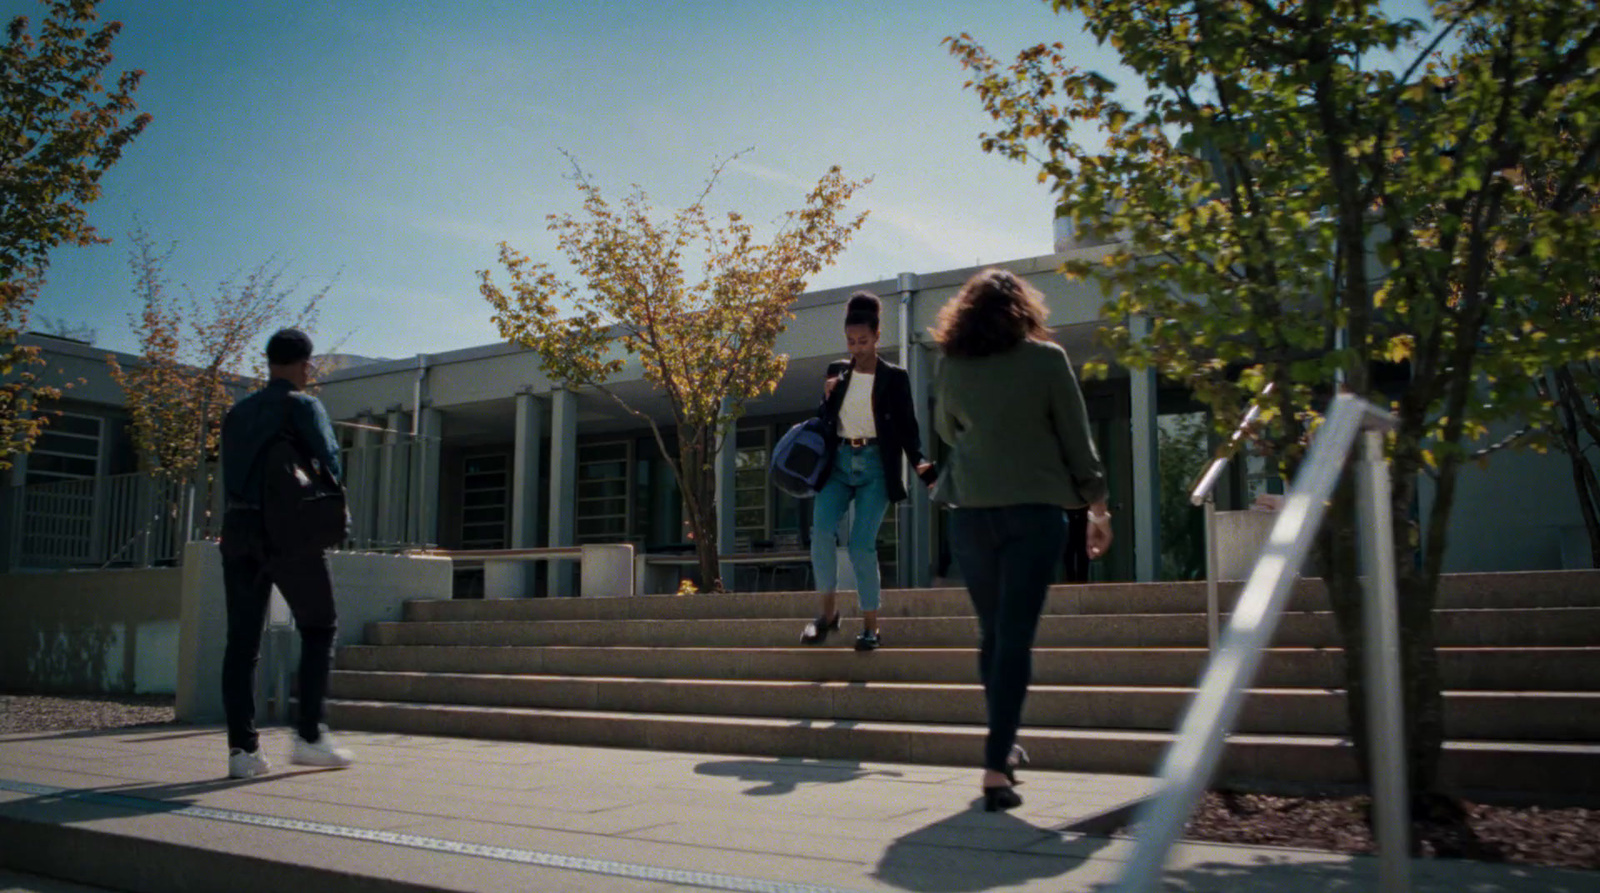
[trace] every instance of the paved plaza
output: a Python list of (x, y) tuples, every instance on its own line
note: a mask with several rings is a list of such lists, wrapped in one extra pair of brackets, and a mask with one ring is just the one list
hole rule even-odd
[[(0, 890), (49, 892), (79, 889), (37, 877), (46, 874), (118, 890), (343, 891), (595, 890), (902, 891), (1110, 891), (1133, 843), (1106, 834), (1117, 813), (1151, 791), (1151, 778), (1027, 771), (1022, 809), (1006, 815), (981, 812), (974, 770), (965, 768), (575, 747), (528, 743), (360, 733), (343, 736), (362, 760), (350, 770), (311, 770), (286, 765), (287, 730), (267, 730), (263, 747), (277, 765), (266, 777), (241, 781), (226, 779), (224, 735), (219, 728), (166, 725), (123, 730), (16, 734), (0, 737), (0, 866), (22, 874), (0, 874)], [(1365, 891), (1376, 889), (1375, 859), (1287, 849), (1189, 843), (1172, 854), (1167, 887), (1179, 891)], [(1600, 884), (1594, 873), (1445, 861), (1418, 861), (1413, 889), (1457, 893), (1500, 891), (1594, 892)]]

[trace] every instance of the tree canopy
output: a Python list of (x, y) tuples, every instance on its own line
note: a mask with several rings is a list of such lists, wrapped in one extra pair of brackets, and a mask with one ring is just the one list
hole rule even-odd
[(40, 399), (60, 395), (55, 389), (41, 387), (31, 367), (39, 362), (36, 350), (16, 343), (49, 265), (50, 252), (61, 245), (88, 245), (106, 242), (87, 221), (86, 208), (100, 196), (100, 179), (152, 118), (147, 114), (134, 114), (133, 96), (143, 72), (125, 71), (108, 90), (101, 78), (114, 58), (110, 48), (122, 25), (114, 21), (95, 29), (97, 0), (52, 0), (35, 33), (27, 16), (16, 16), (8, 23), (4, 47), (0, 47), (0, 468), (10, 467), (10, 455), (30, 449), (42, 419), (34, 414)]
[[(679, 483), (698, 550), (703, 587), (714, 587), (718, 544), (715, 520), (713, 459), (749, 399), (771, 392), (786, 370), (787, 357), (774, 351), (776, 338), (793, 316), (791, 306), (810, 278), (833, 262), (863, 223), (867, 214), (845, 215), (845, 205), (865, 181), (848, 180), (836, 165), (823, 174), (800, 207), (784, 213), (774, 235), (764, 241), (744, 215), (731, 211), (718, 222), (707, 208), (707, 199), (727, 163), (717, 164), (696, 200), (663, 217), (637, 185), (614, 207), (593, 180), (574, 163), (574, 180), (582, 200), (581, 213), (548, 214), (547, 221), (578, 278), (567, 280), (503, 242), (498, 258), (510, 281), (503, 290), (490, 270), (479, 271), (480, 290), (494, 310), (493, 319), (505, 339), (537, 352), (550, 378), (565, 385), (594, 387), (650, 426)], [(666, 402), (678, 444), (672, 450), (649, 407), (628, 402), (607, 385), (625, 368), (627, 356), (638, 360), (643, 376)]]
[[(1402, 560), (1401, 592), (1414, 789), (1431, 789), (1442, 728), (1431, 619), (1459, 471), (1495, 429), (1520, 425), (1535, 433), (1553, 420), (1553, 400), (1531, 384), (1542, 370), (1579, 358), (1600, 358), (1600, 329), (1564, 308), (1589, 288), (1600, 242), (1593, 201), (1600, 178), (1600, 8), (1558, 0), (1434, 0), (1431, 22), (1392, 18), (1375, 0), (1055, 0), (1054, 8), (1073, 12), (1141, 78), (1142, 101), (1124, 101), (1108, 77), (1075, 67), (1063, 44), (1041, 44), (1002, 64), (966, 34), (947, 41), (998, 129), (980, 137), (984, 149), (1036, 166), (1077, 230), (1112, 241), (1098, 258), (1073, 260), (1066, 273), (1097, 278), (1105, 290), (1109, 345), (1127, 366), (1158, 368), (1211, 406), (1219, 431), (1231, 427), (1268, 381), (1276, 385), (1265, 414), (1276, 456), (1287, 474), (1298, 462), (1322, 401), (1339, 386), (1393, 407), (1400, 424), (1390, 441), (1396, 545), (1402, 555), (1417, 554), (1413, 523), (1419, 474), (1438, 482), (1416, 561)], [(1337, 572), (1331, 583), (1348, 649), (1359, 624), (1359, 602)], [(1533, 194), (1522, 167), (1561, 172), (1544, 199)], [(1381, 388), (1377, 372), (1388, 367), (1395, 383)], [(1346, 540), (1352, 527), (1348, 512), (1337, 512)], [(1359, 678), (1352, 678), (1352, 707), (1359, 713)], [(1148, 335), (1127, 322), (1148, 320)]]

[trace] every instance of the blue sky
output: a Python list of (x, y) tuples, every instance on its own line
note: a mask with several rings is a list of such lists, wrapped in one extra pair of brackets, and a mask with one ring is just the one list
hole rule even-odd
[[(991, 125), (940, 39), (967, 30), (1003, 59), (1036, 42), (1062, 40), (1081, 64), (1119, 78), (1113, 52), (1096, 47), (1077, 21), (1033, 0), (765, 2), (726, 0), (617, 0), (611, 3), (513, 2), (104, 0), (101, 19), (123, 21), (112, 70), (144, 69), (136, 103), (155, 119), (107, 176), (90, 218), (113, 245), (58, 250), (34, 314), (94, 326), (100, 346), (135, 351), (126, 316), (135, 308), (126, 234), (138, 221), (158, 243), (177, 242), (168, 277), (201, 293), (273, 256), (289, 263), (307, 294), (333, 279), (317, 333), (351, 353), (394, 357), (497, 341), (474, 271), (493, 267), (500, 239), (537, 259), (559, 261), (544, 215), (578, 208), (561, 148), (572, 153), (611, 196), (638, 182), (658, 204), (674, 208), (693, 200), (715, 160), (754, 147), (726, 172), (711, 204), (766, 222), (796, 204), (831, 163), (873, 181), (852, 204), (872, 216), (840, 261), (810, 284), (825, 287), (1047, 253), (1051, 244), (1051, 198), (1029, 167), (982, 154), (976, 135)], [(40, 18), (42, 6), (27, 0), (0, 0), (0, 13)]]

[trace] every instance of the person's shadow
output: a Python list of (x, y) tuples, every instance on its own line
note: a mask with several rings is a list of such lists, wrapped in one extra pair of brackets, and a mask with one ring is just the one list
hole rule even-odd
[(980, 799), (974, 801), (972, 810), (957, 813), (896, 839), (881, 856), (872, 877), (892, 886), (921, 893), (966, 893), (1022, 885), (1031, 881), (1064, 875), (1082, 865), (1095, 853), (1112, 842), (1106, 838), (1080, 835), (1052, 828), (1035, 826), (1009, 813), (983, 813)]
[(802, 784), (838, 784), (869, 777), (900, 777), (902, 772), (864, 769), (859, 762), (836, 760), (815, 760), (799, 758), (779, 758), (772, 760), (732, 760), (703, 762), (695, 767), (696, 774), (717, 777), (730, 777), (760, 785), (742, 792), (749, 796), (766, 796), (791, 794)]

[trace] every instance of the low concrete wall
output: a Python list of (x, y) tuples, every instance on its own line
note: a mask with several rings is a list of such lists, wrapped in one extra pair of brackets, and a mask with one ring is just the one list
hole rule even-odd
[(174, 568), (90, 571), (69, 571), (0, 575), (0, 690), (81, 694), (118, 693), (174, 693), (176, 684), (181, 570)]
[[(226, 637), (226, 615), (220, 554), (214, 542), (196, 542), (186, 546), (182, 570), (181, 611), (176, 698), (177, 718), (190, 722), (217, 722), (223, 719), (220, 691), (220, 672)], [(338, 645), (360, 643), (369, 622), (400, 620), (403, 603), (411, 600), (451, 598), (452, 562), (446, 557), (418, 557), (363, 553), (331, 553), (329, 557), (338, 616)], [(298, 660), (297, 636), (283, 666), (273, 666), (265, 658), (259, 672), (270, 673), (295, 666)], [(287, 611), (275, 594), (275, 615), (287, 618)]]
[(1277, 513), (1258, 510), (1236, 510), (1215, 512), (1215, 530), (1218, 559), (1217, 579), (1231, 581), (1248, 579), (1278, 517)]

